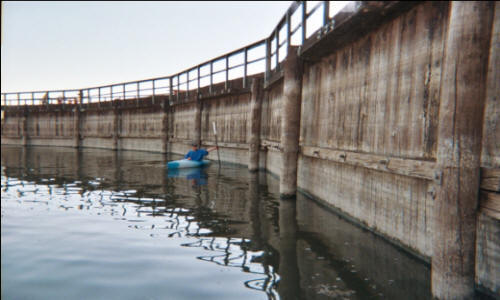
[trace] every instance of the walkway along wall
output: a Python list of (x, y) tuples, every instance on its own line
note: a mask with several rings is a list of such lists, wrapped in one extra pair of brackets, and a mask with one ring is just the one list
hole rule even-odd
[[(249, 170), (264, 169), (280, 177), (280, 192), (292, 197), (298, 189), (346, 217), (375, 232), (432, 264), (432, 288), (434, 296), (444, 299), (470, 297), (475, 288), (500, 297), (500, 120), (499, 87), (500, 4), (493, 2), (424, 2), (407, 4), (402, 2), (368, 2), (355, 12), (343, 11), (335, 17), (335, 30), (315, 32), (300, 48), (289, 48), (287, 59), (270, 74), (249, 77), (245, 85), (241, 79), (171, 96), (88, 104), (4, 107), (5, 117), (2, 124), (2, 144), (45, 145), (94, 147), (179, 153), (186, 153), (192, 141), (200, 142), (205, 147), (215, 145), (212, 122), (217, 126), (221, 160), (250, 166)], [(217, 159), (216, 154), (211, 152), (209, 159)]]

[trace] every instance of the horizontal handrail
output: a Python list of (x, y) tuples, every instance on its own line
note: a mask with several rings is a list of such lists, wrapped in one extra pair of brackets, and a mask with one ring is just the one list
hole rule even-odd
[[(330, 25), (332, 17), (329, 16), (330, 8), (330, 1), (320, 1), (307, 12), (307, 1), (294, 1), (268, 37), (225, 54), (199, 64), (172, 75), (85, 88), (77, 89), (37, 91), (2, 93), (2, 106), (15, 105), (37, 105), (86, 103), (103, 102), (116, 100), (137, 99), (150, 96), (154, 97), (160, 95), (178, 96), (182, 91), (187, 93), (208, 86), (212, 91), (213, 84), (225, 82), (225, 87), (228, 87), (229, 73), (239, 71), (237, 78), (243, 78), (243, 88), (248, 87), (247, 76), (264, 72), (266, 81), (270, 78), (272, 72), (279, 70), (281, 61), (285, 58), (286, 54), (282, 55), (281, 50), (287, 51), (292, 44), (301, 46), (311, 34), (320, 28)], [(319, 26), (309, 28), (307, 24), (308, 20), (314, 17), (321, 17), (322, 19)], [(249, 60), (249, 52), (257, 50), (260, 46), (264, 53), (255, 55)], [(229, 59), (242, 55), (238, 62), (230, 65)], [(299, 28), (301, 36), (298, 42), (292, 43), (292, 39), (299, 34)], [(291, 22), (294, 16), (300, 17), (300, 22)], [(323, 7), (323, 12), (321, 16), (317, 14)], [(280, 36), (283, 29), (286, 36)], [(201, 69), (205, 69), (205, 74), (201, 74)], [(264, 61), (264, 67), (258, 64)], [(214, 70), (216, 64), (221, 66)], [(197, 73), (193, 77), (191, 73)]]

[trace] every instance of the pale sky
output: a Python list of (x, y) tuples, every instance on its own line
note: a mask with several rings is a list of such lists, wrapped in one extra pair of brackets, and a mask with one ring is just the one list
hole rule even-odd
[(17, 92), (38, 90), (75, 89), (171, 75), (264, 38), (270, 34), (290, 5), (292, 1), (240, 2), (56, 2), (14, 2), (4, 1), (2, 5), (1, 92)]

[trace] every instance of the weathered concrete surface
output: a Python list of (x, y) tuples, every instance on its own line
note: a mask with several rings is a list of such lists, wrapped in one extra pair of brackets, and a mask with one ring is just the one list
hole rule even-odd
[(393, 239), (428, 258), (432, 257), (433, 199), (428, 192), (430, 188), (429, 181), (377, 171), (303, 156), (299, 156), (298, 184), (301, 190), (324, 201), (360, 221), (368, 227)]
[[(391, 158), (412, 159), (403, 163), (421, 160), (435, 160), (437, 138), (437, 117), (439, 110), (439, 100), (448, 4), (426, 2), (339, 49), (335, 50), (317, 62), (307, 64), (304, 73), (302, 93), (301, 146), (314, 147), (319, 149), (313, 153), (299, 158), (298, 187), (332, 204), (376, 230), (397, 240), (429, 258), (432, 254), (431, 236), (432, 230), (432, 182), (393, 174), (396, 170), (390, 168)], [(330, 162), (318, 157), (322, 149), (339, 151), (337, 162)], [(342, 161), (349, 161), (351, 156), (356, 156), (355, 162), (363, 168), (343, 165)], [(386, 172), (372, 171), (365, 168), (378, 169), (379, 165)], [(378, 155), (381, 161), (374, 161), (371, 155)]]
[(494, 6), (494, 2), (452, 2), (449, 19), (445, 50), (445, 58), (442, 74), (438, 138), (437, 166), (442, 175), (442, 184), (438, 187), (434, 211), (432, 270), (432, 287), (433, 295), (441, 299), (472, 298), (474, 294), (474, 276), (476, 221), (480, 181), (480, 168), (482, 133), (486, 98), (487, 69)]
[(249, 145), (249, 150), (248, 167), (249, 171), (253, 172), (259, 170), (260, 157), (260, 144), (261, 120), (262, 94), (261, 89), (262, 90), (260, 78), (255, 78), (251, 84), (250, 114), (248, 121), (249, 125), (248, 126), (247, 141)]
[[(222, 161), (247, 165), (248, 163), (248, 150), (247, 135), (250, 113), (250, 93), (236, 93), (202, 100), (201, 127), (201, 135), (202, 143), (205, 147), (215, 146), (215, 138), (213, 128), (214, 121), (216, 125), (220, 157)], [(207, 158), (217, 161), (217, 152), (213, 151)]]
[(282, 115), (281, 108), (282, 110), (283, 92), (283, 81), (281, 80), (275, 84), (268, 89), (265, 94), (265, 99), (262, 103), (261, 130), (261, 138), (260, 136), (262, 142), (268, 141), (277, 142), (279, 143), (281, 138), (281, 121)]
[(129, 109), (120, 111), (120, 119), (118, 132), (119, 142), (118, 149), (129, 150), (138, 150), (158, 152), (166, 152), (165, 145), (163, 138), (164, 134), (164, 113), (162, 110), (147, 108), (143, 108), (141, 109)]
[(482, 290), (489, 291), (496, 296), (500, 296), (500, 268), (497, 266), (500, 266), (500, 220), (481, 213), (478, 215), (477, 242), (475, 273), (475, 282), (479, 285)]
[(194, 131), (195, 127), (194, 121), (195, 119), (195, 111), (196, 103), (192, 102), (190, 103), (180, 104), (170, 107), (169, 118), (169, 124), (172, 125), (168, 127), (169, 145), (170, 152), (178, 154), (185, 154), (190, 148), (190, 144), (194, 141), (195, 135)]
[(301, 102), (302, 74), (302, 62), (297, 55), (297, 47), (290, 47), (288, 51), (288, 55), (284, 63), (284, 74), (283, 78), (284, 84), (283, 89), (281, 133), (280, 142), (282, 149), (282, 156), (280, 178), (280, 196), (283, 198), (295, 197), (297, 189), (297, 162), (299, 151), (299, 141)]
[(301, 145), (322, 147), (409, 158), (435, 159), (437, 117), (439, 106), (440, 85), (447, 17), (447, 3), (426, 2), (407, 13), (386, 24), (340, 49), (335, 49), (317, 63), (307, 65), (304, 72), (302, 102)]
[(487, 167), (500, 168), (500, 85), (497, 83), (500, 82), (500, 5), (497, 1), (495, 5), (490, 49), (489, 54), (488, 74), (487, 79), (485, 113), (484, 119), (483, 136), (481, 163), (481, 167)]
[(500, 298), (500, 256), (500, 87), (498, 83), (500, 79), (500, 38), (500, 5), (497, 1), (495, 5), (489, 56), (487, 85), (486, 90), (486, 97), (482, 144), (481, 165), (481, 174), (480, 211), (477, 218), (475, 268), (475, 283), (483, 290)]

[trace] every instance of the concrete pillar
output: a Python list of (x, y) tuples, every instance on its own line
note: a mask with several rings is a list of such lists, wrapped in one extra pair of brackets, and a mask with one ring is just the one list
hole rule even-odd
[(197, 98), (195, 109), (194, 129), (194, 136), (193, 141), (197, 143), (200, 148), (201, 146), (201, 119), (202, 107), (201, 100)]
[(120, 141), (121, 127), (121, 118), (120, 101), (114, 101), (113, 106), (113, 146), (112, 150), (119, 150), (120, 146)]
[(163, 127), (162, 132), (162, 143), (163, 147), (162, 151), (163, 153), (167, 153), (168, 152), (169, 134), (169, 102), (168, 98), (166, 98), (162, 100), (162, 104), (161, 105), (163, 110), (163, 114), (162, 127)]
[(81, 106), (83, 95), (83, 91), (80, 91), (79, 94), (78, 101), (74, 109), (74, 125), (73, 123), (74, 129), (74, 140), (73, 147), (78, 148), (82, 147), (81, 146)]
[(297, 47), (289, 47), (288, 55), (284, 63), (284, 79), (281, 130), (282, 161), (280, 179), (280, 197), (285, 198), (295, 197), (297, 185), (297, 164), (299, 148), (300, 115), (301, 103), (301, 86), (302, 70), (297, 53)]
[(259, 170), (259, 163), (260, 141), (261, 115), (261, 96), (262, 98), (261, 79), (259, 78), (254, 78), (251, 84), (250, 116), (249, 121), (250, 121), (249, 130), (249, 162), (248, 167), (249, 171), (254, 172)]
[(434, 204), (433, 252), (431, 276), (433, 296), (439, 299), (472, 299), (474, 294), (474, 270), (476, 219), (480, 173), (480, 161), (487, 67), (494, 2), (450, 2), (450, 11), (441, 86), (441, 98), (439, 116), (437, 163), (438, 169), (441, 173), (441, 183), (438, 187), (437, 198)]
[(28, 119), (29, 113), (26, 107), (23, 112), (23, 116), (21, 120), (21, 143), (23, 146), (27, 146), (29, 144), (28, 125)]

